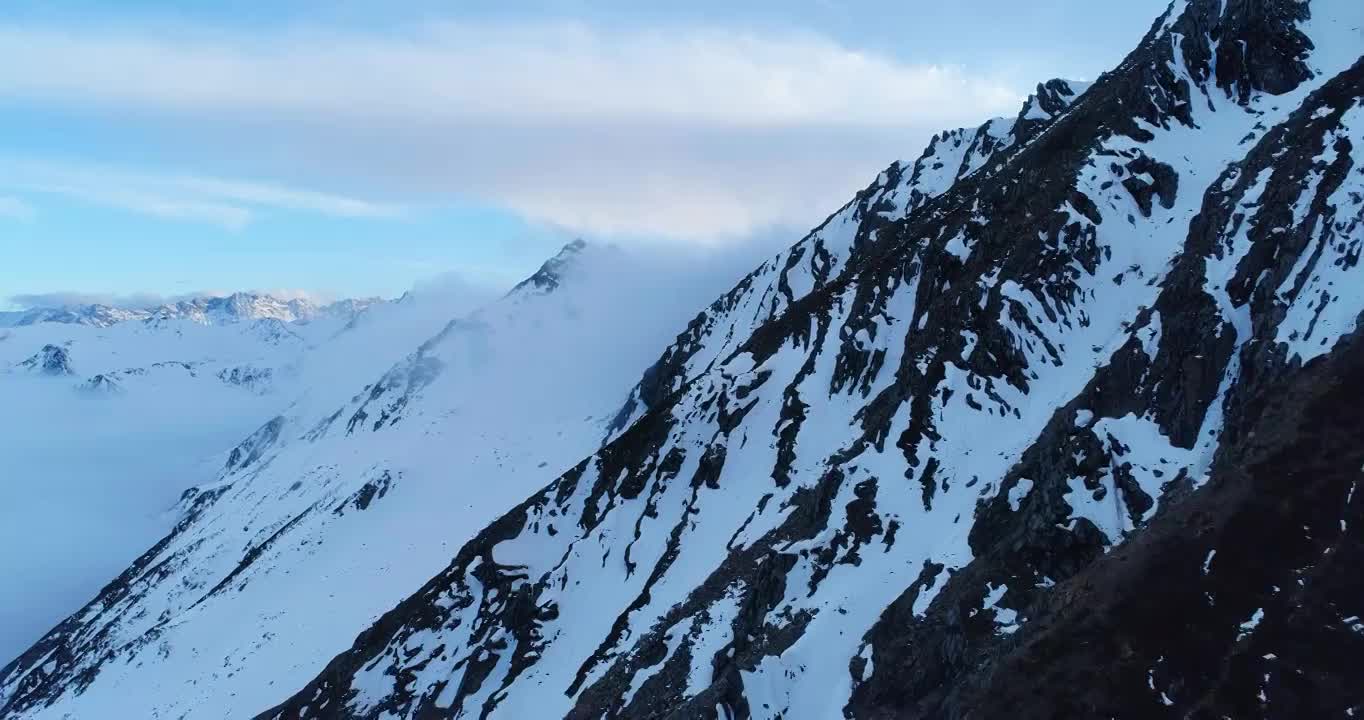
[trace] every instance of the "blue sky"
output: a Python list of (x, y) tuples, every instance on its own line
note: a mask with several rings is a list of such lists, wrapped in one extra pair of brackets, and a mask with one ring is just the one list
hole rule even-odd
[(793, 241), (896, 158), (915, 155), (932, 132), (1011, 113), (1036, 82), (1052, 77), (1090, 78), (1117, 63), (1164, 7), (1164, 2), (840, 2), (836, 0), (721, 2), (315, 2), (288, 3), (7, 2), (0, 10), (0, 237), (0, 308), (17, 296), (80, 293), (98, 297), (287, 288), (332, 295), (395, 295), (433, 276), (451, 273), (481, 286), (508, 286), (573, 236), (655, 247), (716, 247)]

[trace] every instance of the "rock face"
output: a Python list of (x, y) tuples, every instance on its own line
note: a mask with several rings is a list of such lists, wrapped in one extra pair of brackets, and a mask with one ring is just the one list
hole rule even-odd
[(511, 290), (512, 294), (534, 290), (551, 291), (557, 288), (562, 281), (562, 272), (573, 263), (587, 246), (586, 242), (581, 239), (576, 239), (566, 245), (553, 257), (548, 260), (532, 275), (518, 284)]
[(95, 393), (103, 393), (120, 394), (125, 392), (116, 376), (109, 374), (97, 374), (78, 386), (79, 390)]
[[(1357, 495), (1364, 455), (1358, 436), (1364, 413), (1352, 399), (1364, 391), (1364, 343), (1357, 335), (1298, 370), (1240, 390), (1243, 409), (1227, 432), (1207, 485), (1150, 522), (1140, 533), (1030, 605), (1028, 624), (1014, 641), (999, 645), (987, 663), (957, 675), (953, 692), (933, 711), (955, 717), (1345, 717), (1358, 712), (1362, 701), (1357, 662), (1364, 652), (1364, 583), (1355, 569), (1364, 557), (1364, 502)], [(901, 691), (890, 685), (897, 670), (912, 673), (912, 653), (900, 652), (880, 684), (855, 699), (854, 715), (893, 718), (903, 714)], [(888, 638), (898, 632), (883, 623), (881, 633)]]
[[(1364, 711), (1364, 591), (1356, 571), (1364, 546), (1364, 443), (1364, 343), (1356, 329), (1364, 304), (1358, 259), (1364, 238), (1364, 76), (1357, 7), (1348, 1), (1177, 1), (1122, 64), (1090, 85), (1044, 82), (1015, 117), (938, 135), (916, 162), (897, 162), (810, 235), (752, 272), (691, 322), (631, 391), (601, 447), (457, 548), (442, 569), (366, 627), (304, 686), (284, 688), (260, 717), (926, 717), (1344, 717)], [(131, 596), (193, 574), (183, 558), (155, 548), (91, 604), (0, 673), (0, 716), (56, 717), (152, 652), (177, 625), (153, 625), (125, 646), (100, 637), (133, 625)], [(439, 372), (433, 341), (321, 427), (376, 434), (401, 421)], [(325, 512), (280, 521), (237, 556), (249, 567), (295, 524), (369, 511), (397, 498), (407, 478), (375, 473)], [(280, 463), (266, 451), (280, 433), (262, 430), (242, 454), (245, 468)], [(188, 500), (187, 529), (221, 509), (220, 489)], [(246, 592), (235, 569), (213, 592)], [(212, 690), (188, 714), (215, 716)]]
[(258, 367), (248, 364), (221, 369), (216, 376), (226, 384), (247, 388), (253, 392), (262, 393), (268, 391), (271, 385), (274, 375), (274, 369), (267, 367)]
[(68, 376), (74, 374), (71, 368), (69, 354), (65, 348), (52, 344), (46, 344), (37, 353), (20, 363), (19, 367), (27, 372), (49, 376)]

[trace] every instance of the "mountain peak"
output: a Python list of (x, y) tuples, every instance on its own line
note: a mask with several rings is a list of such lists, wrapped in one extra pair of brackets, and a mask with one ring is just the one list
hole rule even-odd
[(562, 280), (562, 273), (579, 260), (587, 245), (585, 240), (578, 238), (564, 245), (555, 255), (544, 262), (536, 272), (513, 287), (509, 294), (533, 290), (545, 293), (551, 292), (558, 288)]
[(20, 363), (21, 367), (32, 373), (50, 376), (66, 376), (74, 374), (70, 366), (70, 359), (68, 351), (63, 347), (52, 344), (46, 344), (37, 353)]
[(1056, 78), (1037, 85), (1033, 94), (1026, 100), (1018, 118), (1018, 122), (1041, 120), (1050, 121), (1067, 109), (1089, 88), (1092, 83), (1083, 81), (1069, 80)]

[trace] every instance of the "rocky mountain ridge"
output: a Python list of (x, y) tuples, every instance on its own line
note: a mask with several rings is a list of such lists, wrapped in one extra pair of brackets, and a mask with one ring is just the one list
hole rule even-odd
[[(575, 717), (994, 717), (1006, 704), (989, 690), (1011, 686), (1009, 714), (1144, 717), (1237, 709), (1274, 716), (1343, 714), (1362, 702), (1340, 673), (1317, 662), (1310, 680), (1269, 660), (1263, 675), (1226, 676), (1239, 638), (1255, 637), (1257, 616), (1245, 587), (1212, 596), (1216, 619), (1170, 602), (1224, 641), (1185, 645), (1183, 630), (1104, 626), (1119, 662), (1058, 663), (1031, 643), (1044, 631), (1065, 645), (1086, 615), (1085, 583), (1128, 556), (1114, 553), (1169, 509), (1235, 482), (1235, 461), (1213, 459), (1237, 454), (1257, 396), (1327, 354), (1352, 330), (1364, 303), (1341, 279), (1355, 267), (1360, 221), (1358, 29), (1345, 5), (1176, 3), (1131, 56), (1038, 130), (895, 222), (884, 223), (875, 186), (791, 252), (750, 276), (695, 321), (644, 378), (611, 443), (463, 547), (449, 567), (379, 621), (296, 695), (261, 717), (551, 714)], [(1317, 511), (1340, 519), (1333, 532), (1357, 539), (1356, 505), (1338, 504)], [(1358, 608), (1333, 607), (1328, 618), (1345, 644)], [(1037, 698), (1034, 666), (1061, 677)], [(1349, 455), (1338, 458), (1341, 483), (1359, 478)], [(1288, 559), (1272, 571), (1285, 587), (1295, 571)], [(831, 229), (848, 239), (829, 251)]]
[(350, 317), (383, 300), (378, 298), (345, 299), (328, 303), (318, 303), (305, 298), (280, 298), (267, 293), (238, 292), (223, 296), (205, 296), (179, 300), (154, 307), (138, 308), (117, 307), (98, 303), (58, 307), (35, 307), (24, 310), (0, 313), (0, 327), (21, 327), (47, 322), (106, 327), (119, 323), (137, 320), (149, 323), (162, 323), (169, 320), (187, 319), (200, 324), (215, 325), (270, 319), (286, 323), (309, 321), (321, 317)]
[[(157, 713), (215, 716), (248, 706), (261, 717), (782, 717), (1349, 717), (1364, 710), (1358, 677), (1364, 596), (1353, 568), (1364, 551), (1360, 411), (1351, 400), (1364, 385), (1358, 258), (1364, 239), (1364, 71), (1358, 7), (1330, 0), (1175, 1), (1123, 63), (1088, 86), (1047, 81), (1014, 118), (938, 135), (918, 160), (896, 163), (811, 234), (753, 271), (693, 319), (606, 417), (605, 438), (577, 436), (546, 466), (553, 476), (458, 546), (411, 545), (424, 566), (380, 565), (360, 549), (415, 521), (434, 495), (408, 488), (450, 481), (455, 465), (405, 468), (394, 457), (452, 441), (433, 409), (464, 387), (449, 384), (462, 342), (490, 326), (457, 321), (320, 423), (271, 420), (234, 451), (220, 483), (187, 493), (182, 524), (87, 606), (0, 672), (0, 717), (58, 717), (113, 705), (160, 691)], [(289, 612), (337, 617), (326, 632), (355, 631), (351, 644), (290, 633)], [(350, 572), (388, 580), (358, 607), (355, 593), (306, 594)], [(209, 632), (230, 618), (264, 630), (249, 652)], [(485, 462), (472, 471), (496, 486), (538, 477), (524, 462), (504, 474)], [(273, 607), (262, 589), (283, 584), (311, 599), (301, 607)], [(221, 675), (175, 674), (221, 654)], [(457, 517), (457, 498), (447, 496), (431, 528)], [(563, 291), (556, 279), (524, 289)]]

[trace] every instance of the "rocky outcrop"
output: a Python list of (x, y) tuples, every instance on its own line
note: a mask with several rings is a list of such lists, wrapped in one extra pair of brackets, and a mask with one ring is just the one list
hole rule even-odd
[(77, 386), (80, 390), (92, 393), (101, 394), (121, 394), (125, 392), (116, 375), (100, 373), (94, 376)]
[[(954, 677), (954, 692), (936, 711), (943, 717), (1350, 717), (1364, 707), (1364, 696), (1354, 664), (1364, 653), (1364, 583), (1353, 569), (1364, 556), (1364, 496), (1355, 492), (1364, 481), (1364, 450), (1356, 440), (1364, 413), (1350, 398), (1364, 391), (1364, 344), (1356, 337), (1298, 370), (1240, 390), (1243, 413), (1231, 424), (1207, 485), (1152, 521), (1141, 533), (1034, 600), (1029, 621), (1014, 639), (997, 647), (985, 664)], [(901, 717), (905, 707), (882, 694), (879, 701), (853, 705), (854, 716)]]
[[(1134, 334), (1077, 398), (1064, 406), (1003, 482), (1005, 487), (1028, 483), (1027, 501), (1012, 509), (997, 501), (979, 511), (970, 535), (977, 558), (943, 587), (941, 615), (912, 616), (902, 601), (891, 607), (867, 636), (876, 672), (855, 691), (849, 710), (859, 717), (899, 716), (908, 707), (939, 717), (992, 717), (1025, 695), (1033, 695), (1026, 716), (1182, 716), (1225, 679), (1208, 675), (1230, 666), (1231, 648), (1214, 657), (1182, 658), (1175, 650), (1136, 660), (1131, 646), (1142, 638), (1185, 639), (1189, 626), (1203, 628), (1206, 605), (1237, 606), (1228, 589), (1206, 596), (1167, 568), (1148, 567), (1143, 582), (1175, 586), (1191, 606), (1166, 605), (1131, 586), (1124, 602), (1143, 604), (1144, 620), (1106, 625), (1115, 634), (1091, 649), (1066, 622), (1092, 627), (1088, 619), (1053, 620), (1049, 607), (1082, 605), (1095, 583), (1107, 583), (1155, 543), (1145, 521), (1157, 499), (1180, 517), (1200, 516), (1202, 524), (1185, 548), (1161, 547), (1194, 560), (1218, 549), (1200, 535), (1242, 510), (1217, 488), (1236, 487), (1237, 496), (1274, 504), (1315, 506), (1323, 499), (1291, 485), (1266, 486), (1261, 493), (1243, 486), (1231, 441), (1253, 436), (1264, 422), (1265, 400), (1289, 392), (1306, 397), (1338, 381), (1299, 366), (1320, 353), (1304, 347), (1297, 353), (1275, 339), (1305, 340), (1282, 323), (1311, 304), (1295, 286), (1330, 274), (1316, 250), (1332, 246), (1342, 259), (1329, 267), (1347, 266), (1362, 210), (1358, 200), (1360, 148), (1339, 134), (1340, 120), (1364, 95), (1364, 65), (1356, 64), (1314, 94), (1283, 124), (1270, 131), (1239, 163), (1230, 165), (1205, 196), (1182, 253), (1152, 307), (1137, 314)], [(1035, 629), (1123, 662), (1088, 657), (1085, 681), (1059, 679), (1044, 689), (992, 664), (1024, 654)], [(1155, 466), (1142, 467), (1141, 450), (1129, 447), (1110, 419), (1148, 418), (1170, 442)], [(1269, 558), (1297, 532), (1237, 537), (1234, 553)], [(1071, 521), (1079, 493), (1088, 493), (1085, 503), (1109, 500), (1118, 521), (1102, 529), (1091, 519)], [(1208, 475), (1179, 460), (1184, 451), (1210, 445), (1221, 449)], [(1022, 629), (1002, 643), (987, 618), (1026, 616)], [(1347, 693), (1313, 706), (1339, 713), (1364, 699)], [(1330, 353), (1331, 363), (1357, 364), (1357, 342)], [(1140, 539), (1105, 556), (1114, 531)], [(1283, 457), (1306, 450), (1288, 433)], [(1179, 624), (1177, 631), (1150, 626), (1160, 616)], [(1328, 501), (1318, 508), (1334, 519), (1342, 505)], [(1047, 655), (1049, 672), (1082, 672), (1063, 663), (1053, 667)], [(1326, 162), (1322, 151), (1333, 145), (1343, 152)], [(1346, 301), (1356, 316), (1364, 307), (1356, 297)], [(1153, 674), (1159, 657), (1168, 664), (1159, 677)], [(1054, 529), (1074, 521), (1070, 537)], [(1308, 422), (1293, 414), (1281, 422)], [(1249, 715), (1244, 704), (1230, 716)], [(1333, 682), (1329, 674), (1308, 682)], [(1014, 684), (1013, 696), (997, 689)]]
[(20, 363), (19, 367), (28, 372), (48, 376), (69, 376), (74, 374), (70, 364), (70, 357), (66, 348), (57, 345), (46, 344), (36, 353)]
[(226, 384), (243, 388), (259, 394), (269, 391), (273, 383), (275, 375), (274, 368), (257, 366), (252, 364), (245, 364), (222, 369), (217, 374), (218, 379)]
[(546, 292), (552, 291), (557, 288), (562, 281), (562, 273), (570, 267), (579, 255), (587, 246), (586, 242), (580, 238), (574, 240), (563, 247), (556, 255), (545, 262), (534, 274), (517, 284), (508, 294), (513, 294), (535, 290)]

